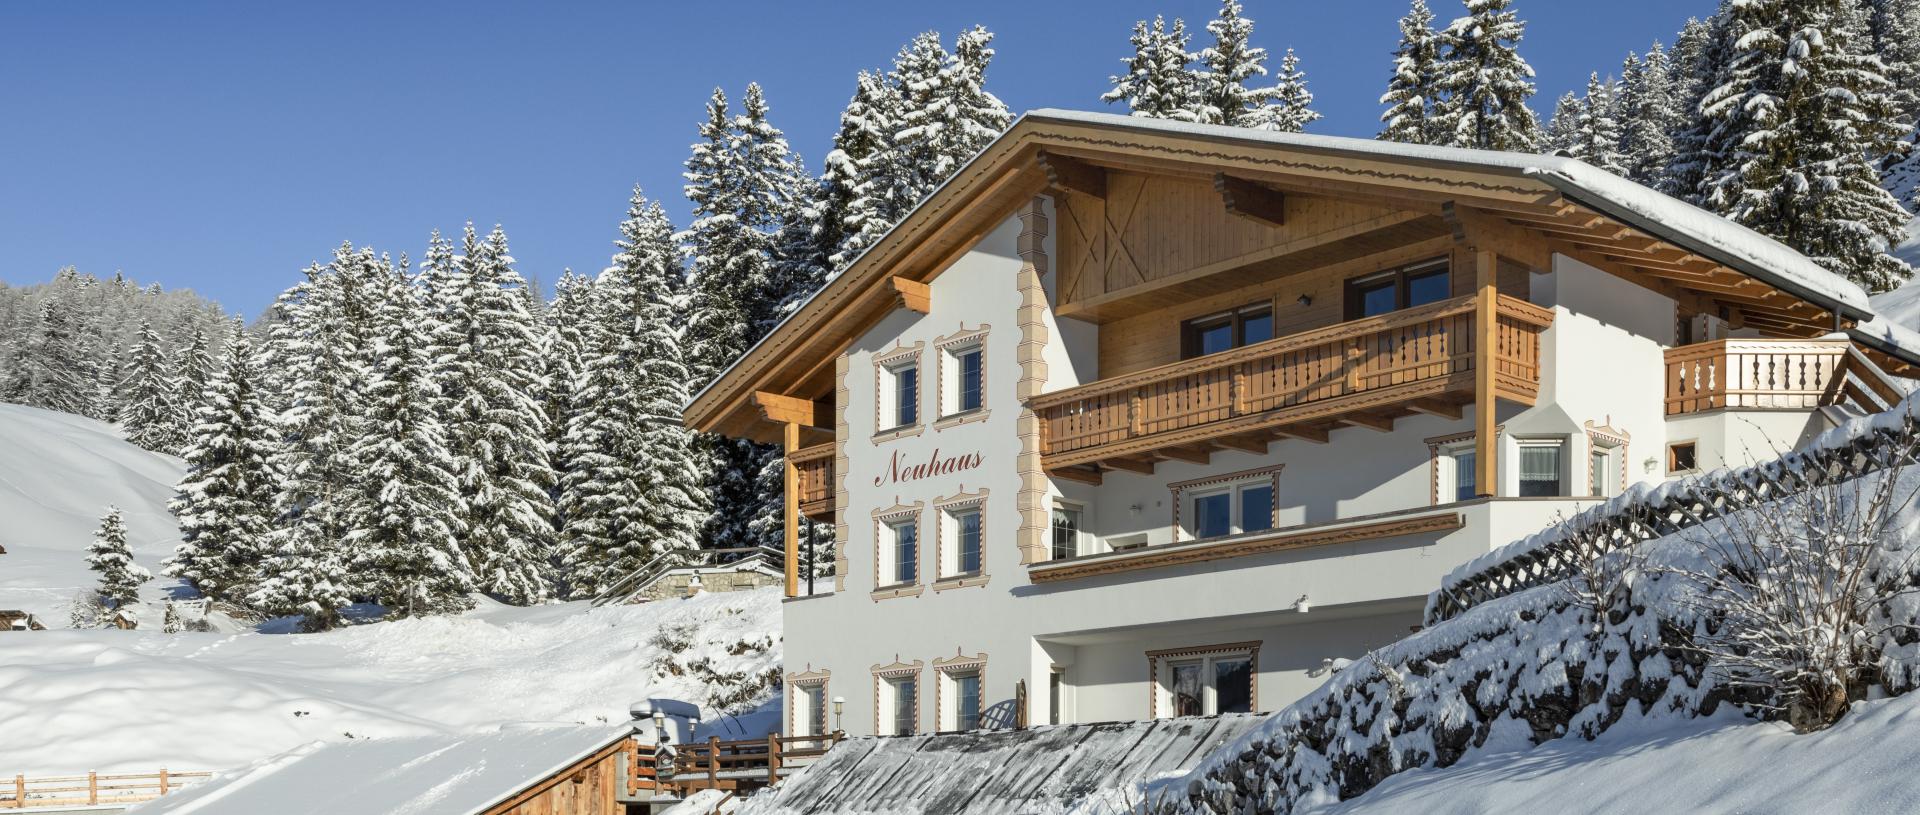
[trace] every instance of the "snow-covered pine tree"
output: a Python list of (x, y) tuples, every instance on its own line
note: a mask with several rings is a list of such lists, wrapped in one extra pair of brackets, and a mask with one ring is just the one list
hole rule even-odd
[[(574, 408), (575, 393), (580, 386), (586, 364), (592, 315), (591, 280), (566, 268), (555, 285), (555, 298), (541, 316), (540, 368), (538, 396), (546, 422), (548, 457), (554, 474), (553, 495), (558, 500), (559, 484), (570, 464), (560, 446)], [(557, 516), (553, 519), (557, 528), (565, 522)]]
[(1651, 187), (1661, 178), (1674, 153), (1673, 133), (1681, 127), (1683, 118), (1675, 96), (1668, 56), (1661, 43), (1656, 40), (1644, 58), (1631, 53), (1623, 64), (1623, 72), (1617, 102), (1620, 128), (1619, 153), (1628, 178)]
[(562, 447), (574, 465), (563, 477), (561, 508), (565, 519), (563, 561), (571, 597), (591, 597), (667, 550), (694, 548), (705, 516), (705, 496), (689, 432), (676, 421), (688, 394), (688, 373), (682, 361), (676, 288), (683, 273), (671, 226), (662, 208), (635, 189), (611, 264), (592, 285), (593, 324), (587, 364)]
[(902, 115), (900, 95), (884, 73), (863, 71), (857, 76), (855, 92), (841, 115), (840, 126), (826, 160), (817, 206), (819, 227), (811, 240), (829, 251), (830, 276), (845, 268), (869, 243), (890, 228), (895, 214), (882, 205), (888, 202), (868, 197), (878, 186), (870, 180), (892, 170), (888, 156)]
[[(693, 267), (690, 281), (686, 355), (695, 387), (711, 381), (755, 341), (787, 293), (771, 291), (775, 265), (773, 230), (788, 218), (805, 177), (781, 134), (767, 119), (767, 106), (757, 83), (748, 87), (742, 116), (728, 116), (725, 95), (716, 88), (687, 167), (685, 192), (694, 205), (694, 221), (689, 230)], [(754, 519), (766, 515), (770, 503), (777, 513), (778, 496), (763, 495), (755, 478), (776, 451), (764, 445), (707, 435), (699, 439), (706, 466), (704, 480), (713, 511), (701, 537), (707, 546), (734, 547), (773, 543), (754, 536)]]
[(1524, 25), (1509, 7), (1512, 0), (1464, 0), (1468, 15), (1455, 19), (1440, 35), (1444, 49), (1435, 84), (1444, 96), (1436, 102), (1435, 117), (1440, 143), (1454, 146), (1496, 150), (1529, 151), (1536, 149), (1541, 136), (1536, 118), (1526, 103), (1535, 91), (1533, 68), (1518, 54), (1518, 45), (1524, 34)]
[(274, 487), (268, 462), (275, 450), (276, 430), (265, 406), (257, 354), (242, 323), (234, 320), (222, 363), (210, 381), (184, 456), (186, 469), (168, 508), (176, 518), (183, 538), (165, 568), (168, 575), (183, 578), (205, 597), (242, 604), (258, 583), (263, 541), (273, 519)]
[(1614, 82), (1610, 79), (1603, 81), (1597, 73), (1592, 73), (1585, 94), (1579, 101), (1569, 151), (1573, 156), (1602, 169), (1624, 176), (1626, 172), (1619, 152), (1621, 137), (1621, 130), (1615, 116)]
[(127, 532), (118, 506), (109, 506), (107, 514), (103, 518), (90, 546), (87, 561), (90, 569), (100, 574), (98, 593), (109, 607), (118, 609), (138, 601), (138, 588), (152, 577), (151, 572), (133, 561), (127, 540)]
[(1394, 54), (1394, 66), (1387, 90), (1378, 101), (1388, 109), (1380, 116), (1384, 126), (1377, 139), (1414, 144), (1433, 144), (1442, 141), (1434, 118), (1434, 107), (1439, 95), (1437, 83), (1442, 40), (1432, 27), (1434, 16), (1424, 0), (1412, 0), (1408, 14), (1399, 21), (1401, 40)]
[(177, 456), (186, 440), (179, 433), (179, 408), (176, 398), (177, 385), (169, 375), (168, 363), (150, 324), (143, 320), (137, 329), (135, 343), (127, 362), (125, 378), (116, 390), (119, 401), (117, 416), (128, 441), (147, 450)]
[[(1214, 43), (1194, 56), (1202, 66), (1193, 73), (1194, 98), (1193, 107), (1200, 122), (1296, 132), (1298, 127), (1290, 128), (1311, 102), (1311, 94), (1302, 103), (1297, 95), (1304, 91), (1304, 78), (1291, 81), (1283, 76), (1276, 87), (1260, 87), (1252, 83), (1266, 75), (1267, 50), (1251, 45), (1253, 21), (1243, 16), (1243, 8), (1239, 0), (1222, 0), (1220, 12), (1206, 25)], [(1282, 93), (1293, 94), (1288, 99), (1279, 98)]]
[(1200, 121), (1206, 118), (1199, 88), (1195, 84), (1195, 75), (1186, 67), (1195, 57), (1187, 49), (1189, 38), (1182, 20), (1176, 17), (1170, 30), (1162, 17), (1156, 17), (1150, 28), (1144, 20), (1136, 22), (1130, 40), (1134, 53), (1124, 60), (1126, 72), (1109, 77), (1114, 87), (1100, 97), (1108, 104), (1125, 101), (1132, 116), (1187, 121)]
[(551, 597), (552, 501), (549, 490), (553, 477), (546, 448), (545, 417), (536, 398), (539, 372), (537, 324), (518, 289), (528, 285), (513, 268), (505, 233), (497, 226), (483, 241), (468, 224), (453, 275), (438, 282), (442, 324), (435, 332), (436, 381), (445, 397), (444, 420), (465, 510), (463, 548), (474, 571), (476, 587), (509, 603), (524, 604), (543, 602)]
[(391, 612), (403, 616), (451, 613), (471, 608), (473, 570), (460, 544), (462, 498), (454, 463), (440, 419), (432, 365), (422, 333), (425, 311), (418, 292), (396, 271), (382, 265), (368, 281), (374, 319), (367, 356), (370, 361), (360, 431), (347, 454), (359, 471), (344, 509), (348, 566), (362, 577), (365, 591)]
[(1559, 98), (1543, 134), (1543, 148), (1550, 153), (1576, 156), (1581, 143), (1580, 122), (1584, 106), (1581, 98), (1569, 90)]
[(1874, 293), (1899, 286), (1912, 271), (1886, 249), (1900, 240), (1908, 215), (1881, 185), (1877, 163), (1913, 125), (1899, 119), (1892, 86), (1869, 47), (1864, 10), (1853, 0), (1739, 0), (1727, 9), (1732, 54), (1727, 80), (1706, 96), (1701, 113), (1714, 120), (1704, 192), (1704, 205), (1782, 242)]
[[(1880, 58), (1885, 74), (1894, 87), (1893, 101), (1903, 120), (1912, 123), (1920, 122), (1920, 0), (1864, 0), (1868, 10), (1867, 25), (1873, 52)], [(1911, 132), (1897, 143), (1898, 149), (1881, 159), (1882, 186), (1911, 212), (1920, 213), (1920, 132)]]
[[(894, 166), (907, 172), (903, 193), (895, 199), (906, 202), (908, 210), (929, 194), (1009, 126), (1012, 116), (1005, 104), (985, 88), (985, 75), (993, 56), (992, 33), (978, 26), (960, 33), (955, 39), (954, 49), (939, 62), (930, 81), (911, 78), (922, 75), (918, 67), (903, 73), (899, 90), (902, 100), (901, 114), (892, 149), (901, 156)], [(937, 34), (933, 34), (932, 49), (916, 49), (915, 54), (931, 57), (940, 53)]]
[(28, 327), (21, 351), (11, 369), (0, 400), (96, 418), (105, 414), (96, 380), (101, 365), (92, 342), (88, 338), (80, 310), (79, 293), (76, 288), (60, 285), (56, 279), (56, 285), (42, 297), (35, 322)]
[(265, 537), (260, 580), (248, 598), (248, 605), (271, 615), (301, 615), (306, 630), (326, 630), (340, 623), (340, 610), (366, 591), (369, 575), (353, 573), (348, 541), (350, 502), (365, 477), (350, 451), (364, 429), (361, 423), (375, 306), (370, 288), (378, 275), (392, 273), (370, 248), (357, 250), (343, 242), (328, 265), (308, 268), (306, 287), (298, 298), (286, 301), (288, 325), (274, 337), (276, 361), (286, 366), (286, 408), (279, 418), (281, 440), (269, 465), (277, 478), (275, 527)]
[(1291, 133), (1301, 133), (1306, 125), (1321, 118), (1321, 114), (1311, 109), (1313, 96), (1306, 86), (1305, 74), (1299, 67), (1299, 59), (1292, 49), (1288, 49), (1283, 56), (1275, 86), (1266, 94), (1270, 101), (1243, 114), (1236, 123), (1245, 127)]
[(1731, 52), (1731, 40), (1727, 37), (1728, 15), (1723, 11), (1708, 20), (1689, 19), (1677, 38), (1671, 62), (1673, 93), (1679, 105), (1678, 127), (1672, 132), (1673, 154), (1655, 188), (1667, 194), (1696, 204), (1700, 202), (1708, 168), (1717, 162), (1710, 152), (1714, 147), (1712, 136), (1717, 122), (1701, 113), (1706, 94), (1727, 81)]
[(178, 344), (172, 369), (175, 387), (175, 406), (174, 419), (178, 435), (184, 442), (191, 436), (215, 369), (206, 329), (194, 324), (185, 334), (184, 342)]

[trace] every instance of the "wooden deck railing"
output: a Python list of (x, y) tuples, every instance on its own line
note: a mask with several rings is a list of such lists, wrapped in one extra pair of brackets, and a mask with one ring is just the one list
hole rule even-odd
[(208, 772), (176, 772), (162, 769), (155, 773), (133, 774), (103, 774), (92, 772), (82, 775), (31, 777), (17, 774), (10, 779), (0, 777), (0, 809), (12, 809), (116, 805), (128, 805), (153, 799), (178, 790), (189, 784), (206, 780), (212, 774)]
[[(1372, 392), (1431, 390), (1403, 386), (1464, 385), (1470, 390), (1474, 345), (1474, 297), (1465, 296), (1385, 315), (1348, 322), (1042, 395), (1029, 402), (1041, 419), (1043, 455), (1055, 456), (1153, 437)], [(1497, 301), (1496, 372), (1504, 394), (1531, 401), (1539, 380), (1539, 332), (1551, 323), (1552, 311), (1503, 295)], [(1233, 422), (1232, 430), (1249, 423)]]
[(810, 517), (816, 517), (832, 511), (834, 494), (834, 469), (835, 443), (829, 442), (798, 450), (791, 457), (799, 475), (799, 506), (802, 513)]
[(843, 733), (836, 732), (830, 735), (781, 737), (773, 733), (762, 739), (727, 741), (711, 738), (705, 743), (697, 742), (676, 746), (671, 778), (659, 781), (664, 786), (671, 786), (683, 793), (700, 789), (754, 789), (774, 785), (790, 762), (822, 756), (845, 737)]
[(1749, 339), (1702, 342), (1666, 350), (1666, 415), (1678, 415), (1723, 408), (1773, 408), (1810, 409), (1833, 403), (1842, 381), (1842, 368), (1849, 346), (1848, 340), (1785, 340)]

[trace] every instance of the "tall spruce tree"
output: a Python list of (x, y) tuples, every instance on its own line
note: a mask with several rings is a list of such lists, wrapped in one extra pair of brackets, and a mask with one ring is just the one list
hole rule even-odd
[(1602, 169), (1624, 176), (1627, 172), (1620, 155), (1621, 129), (1615, 116), (1617, 110), (1614, 94), (1615, 82), (1602, 79), (1594, 72), (1589, 79), (1585, 95), (1581, 97), (1574, 111), (1575, 118), (1571, 128), (1571, 140), (1567, 147), (1569, 154)]
[(1538, 122), (1526, 103), (1535, 91), (1533, 68), (1518, 54), (1518, 45), (1524, 33), (1524, 25), (1509, 7), (1512, 0), (1464, 0), (1468, 14), (1453, 21), (1441, 35), (1444, 50), (1435, 84), (1444, 95), (1435, 108), (1436, 127), (1441, 143), (1454, 146), (1496, 150), (1532, 151), (1540, 141)]
[(1394, 67), (1387, 89), (1378, 102), (1388, 107), (1381, 117), (1384, 126), (1377, 138), (1388, 141), (1415, 144), (1431, 144), (1443, 142), (1435, 117), (1435, 104), (1439, 97), (1438, 78), (1442, 41), (1432, 27), (1434, 16), (1424, 0), (1413, 0), (1408, 13), (1398, 22), (1401, 33), (1400, 43), (1394, 54)]
[(176, 408), (174, 418), (177, 433), (183, 441), (190, 437), (211, 381), (215, 367), (206, 330), (196, 325), (187, 330), (185, 341), (178, 345), (173, 366)]
[(473, 569), (460, 545), (464, 513), (454, 460), (439, 416), (432, 364), (421, 330), (426, 312), (414, 289), (395, 270), (383, 266), (375, 269), (367, 282), (372, 305), (368, 374), (360, 433), (347, 453), (357, 470), (356, 488), (345, 500), (347, 566), (363, 576), (364, 591), (397, 615), (412, 616), (460, 611), (472, 606)]
[(1580, 125), (1584, 104), (1578, 95), (1568, 90), (1559, 98), (1543, 134), (1543, 145), (1546, 151), (1576, 157), (1581, 141)]
[(10, 367), (8, 379), (0, 396), (5, 401), (96, 418), (105, 415), (96, 379), (101, 365), (95, 346), (88, 338), (80, 309), (78, 289), (59, 286), (56, 280), (56, 286), (41, 299), (36, 320), (26, 330), (20, 353)]
[(261, 391), (262, 377), (254, 348), (243, 325), (236, 319), (229, 334), (223, 362), (210, 381), (184, 456), (186, 469), (168, 506), (178, 523), (182, 539), (166, 566), (166, 574), (182, 578), (205, 597), (242, 604), (258, 582), (265, 536), (273, 519), (274, 486), (268, 462), (275, 449), (275, 430)]
[(1195, 55), (1204, 68), (1194, 77), (1197, 112), (1202, 123), (1250, 126), (1241, 120), (1248, 112), (1267, 106), (1272, 91), (1248, 84), (1268, 74), (1265, 65), (1267, 51), (1252, 44), (1253, 21), (1243, 16), (1244, 9), (1239, 0), (1223, 0), (1215, 19), (1206, 24), (1214, 43)]
[(1871, 53), (1864, 12), (1855, 0), (1738, 0), (1727, 8), (1731, 54), (1726, 79), (1703, 99), (1702, 113), (1714, 122), (1702, 196), (1705, 206), (1772, 237), (1873, 292), (1898, 287), (1912, 271), (1887, 250), (1902, 237), (1907, 214), (1881, 185), (1877, 163), (1913, 125), (1899, 119), (1891, 82), (1883, 75), (1880, 61)]
[(1673, 153), (1656, 188), (1667, 194), (1696, 204), (1701, 202), (1703, 186), (1710, 168), (1718, 162), (1712, 151), (1716, 148), (1714, 133), (1719, 124), (1716, 119), (1702, 115), (1706, 95), (1728, 81), (1732, 48), (1727, 32), (1730, 19), (1724, 10), (1707, 20), (1689, 19), (1677, 39), (1671, 65), (1675, 98), (1680, 101), (1680, 125), (1673, 133)]
[(482, 240), (469, 223), (452, 274), (438, 280), (440, 317), (432, 352), (437, 368), (435, 379), (446, 401), (443, 415), (461, 495), (463, 546), (479, 589), (510, 603), (529, 604), (549, 600), (552, 588), (552, 473), (546, 447), (545, 417), (537, 400), (539, 372), (537, 323), (519, 290), (527, 285), (513, 267), (505, 233), (498, 226)]
[(97, 594), (107, 607), (117, 609), (136, 603), (140, 586), (152, 578), (151, 573), (133, 560), (127, 541), (127, 532), (118, 506), (109, 506), (107, 514), (103, 518), (90, 546), (87, 561), (90, 569), (100, 574)]
[(1131, 116), (1186, 121), (1202, 121), (1207, 117), (1194, 74), (1186, 67), (1195, 57), (1188, 49), (1189, 38), (1183, 21), (1176, 18), (1169, 30), (1163, 18), (1157, 16), (1150, 27), (1144, 20), (1136, 22), (1130, 41), (1134, 53), (1124, 60), (1126, 72), (1109, 77), (1114, 87), (1100, 98), (1105, 103), (1126, 102)]
[(1630, 53), (1624, 64), (1617, 105), (1619, 113), (1619, 155), (1627, 177), (1644, 185), (1652, 186), (1661, 178), (1674, 153), (1673, 134), (1684, 124), (1678, 101), (1675, 96), (1668, 56), (1661, 43), (1656, 40), (1644, 58)]
[(1292, 49), (1288, 49), (1283, 56), (1279, 75), (1269, 95), (1271, 101), (1249, 112), (1237, 123), (1249, 128), (1291, 133), (1301, 133), (1307, 125), (1321, 118), (1321, 114), (1311, 109), (1313, 96), (1306, 86), (1305, 74), (1299, 67), (1299, 59)]
[(128, 441), (147, 450), (177, 456), (186, 441), (180, 432), (179, 406), (176, 400), (177, 385), (169, 375), (169, 366), (151, 325), (143, 320), (137, 329), (135, 343), (127, 364), (125, 377), (117, 391), (119, 407), (116, 413)]
[(563, 479), (561, 505), (565, 521), (563, 562), (572, 597), (592, 597), (662, 553), (696, 546), (707, 507), (690, 434), (676, 419), (687, 397), (688, 374), (681, 357), (676, 290), (682, 273), (670, 223), (661, 207), (635, 189), (611, 264), (592, 286), (592, 321), (586, 366), (563, 443), (572, 466)]

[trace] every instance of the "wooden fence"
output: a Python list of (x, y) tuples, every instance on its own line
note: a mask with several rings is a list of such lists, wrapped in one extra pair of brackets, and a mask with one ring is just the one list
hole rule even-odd
[(162, 769), (154, 773), (126, 774), (103, 774), (92, 772), (82, 775), (32, 777), (18, 774), (7, 780), (0, 777), (0, 810), (98, 805), (129, 805), (153, 799), (209, 778), (210, 772), (176, 772)]
[(1811, 409), (1838, 401), (1837, 391), (1844, 381), (1844, 363), (1851, 343), (1847, 340), (1753, 340), (1722, 340), (1690, 344), (1665, 351), (1667, 415), (1678, 415), (1723, 408)]
[(711, 738), (706, 742), (676, 745), (671, 776), (657, 781), (662, 786), (671, 787), (683, 794), (702, 789), (752, 790), (774, 785), (792, 762), (823, 756), (845, 736), (842, 732), (824, 736), (799, 736), (783, 737), (773, 733), (762, 739), (727, 741)]

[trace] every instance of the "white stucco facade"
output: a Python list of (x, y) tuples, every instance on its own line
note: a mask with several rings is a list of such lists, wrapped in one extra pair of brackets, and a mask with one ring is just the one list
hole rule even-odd
[[(1789, 446), (1821, 426), (1812, 411), (1716, 411), (1666, 417), (1663, 353), (1675, 343), (1675, 304), (1662, 295), (1562, 256), (1530, 280), (1529, 299), (1555, 313), (1541, 340), (1540, 396), (1531, 408), (1504, 407), (1499, 417), (1499, 497), (1454, 501), (1445, 473), (1447, 440), (1472, 438), (1473, 407), (1455, 420), (1423, 414), (1401, 419), (1388, 430), (1336, 428), (1324, 444), (1294, 438), (1272, 442), (1265, 453), (1220, 450), (1205, 464), (1163, 460), (1151, 473), (1109, 472), (1099, 485), (1050, 479), (1049, 500), (1082, 511), (1073, 558), (1096, 562), (1117, 547), (1171, 547), (1191, 538), (1184, 485), (1231, 473), (1261, 473), (1274, 484), (1274, 534), (1333, 530), (1392, 521), (1458, 518), (1451, 528), (1036, 583), (1020, 546), (1020, 344), (1038, 341), (1047, 392), (1098, 380), (1098, 326), (1045, 314), (1038, 332), (1021, 331), (1022, 219), (1012, 216), (931, 281), (929, 313), (897, 309), (867, 331), (845, 354), (839, 411), (844, 416), (840, 557), (846, 573), (784, 606), (788, 687), (825, 683), (824, 697), (846, 700), (832, 725), (855, 735), (895, 732), (894, 680), (917, 680), (916, 732), (949, 729), (957, 720), (954, 676), (980, 682), (984, 726), (1011, 726), (1018, 687), (1025, 686), (1029, 722), (1140, 719), (1168, 713), (1166, 665), (1181, 659), (1243, 654), (1253, 662), (1253, 708), (1281, 708), (1323, 681), (1327, 660), (1357, 658), (1417, 626), (1424, 597), (1454, 565), (1540, 528), (1632, 483), (1666, 479), (1669, 441), (1694, 441), (1703, 468), (1750, 461), (1774, 449), (1757, 438)], [(1559, 495), (1519, 498), (1522, 447), (1560, 444)], [(953, 349), (981, 352), (984, 386), (981, 409), (951, 418)], [(962, 575), (954, 558), (956, 511), (981, 513), (981, 568)], [(897, 409), (892, 377), (902, 365), (918, 366), (918, 420), (903, 430), (887, 430)], [(891, 524), (916, 524), (918, 570), (904, 581), (894, 561)]]

